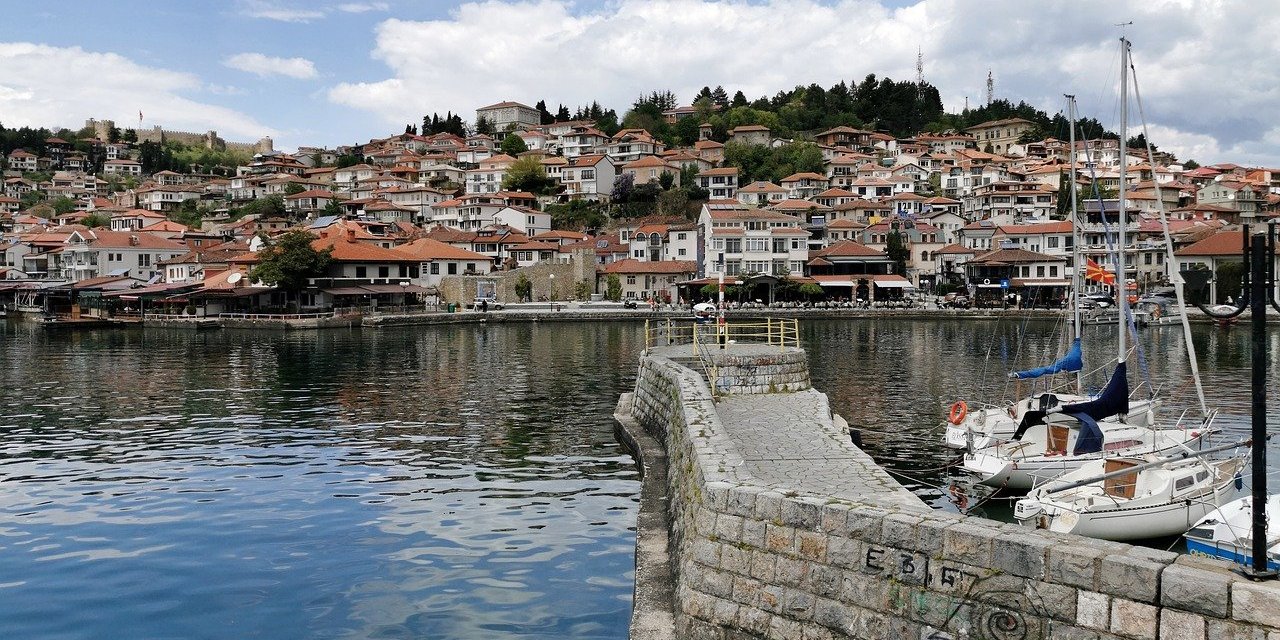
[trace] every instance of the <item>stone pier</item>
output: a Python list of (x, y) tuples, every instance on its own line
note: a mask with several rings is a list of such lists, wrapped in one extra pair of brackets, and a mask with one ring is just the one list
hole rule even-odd
[[(686, 345), (651, 349), (642, 357), (635, 392), (622, 396), (616, 414), (621, 438), (635, 451), (645, 473), (637, 538), (637, 579), (632, 638), (825, 640), (838, 638), (1013, 639), (1280, 640), (1280, 584), (1250, 582), (1231, 573), (1227, 564), (1140, 547), (1031, 530), (1010, 524), (932, 510), (851, 443), (844, 420), (832, 414), (825, 395), (811, 388), (803, 350), (762, 345), (729, 345), (700, 360)], [(706, 372), (715, 376), (714, 396)]]

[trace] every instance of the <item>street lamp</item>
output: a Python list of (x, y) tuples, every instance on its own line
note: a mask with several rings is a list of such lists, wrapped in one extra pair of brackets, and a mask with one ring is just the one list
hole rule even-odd
[(550, 286), (550, 295), (549, 297), (551, 301), (555, 301), (555, 288), (554, 284), (555, 278), (555, 274), (549, 274)]

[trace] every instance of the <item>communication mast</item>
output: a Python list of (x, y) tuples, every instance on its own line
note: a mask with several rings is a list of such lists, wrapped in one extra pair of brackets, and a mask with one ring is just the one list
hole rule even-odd
[(994, 94), (994, 83), (991, 70), (989, 68), (986, 83), (986, 104), (989, 105), (993, 102)]

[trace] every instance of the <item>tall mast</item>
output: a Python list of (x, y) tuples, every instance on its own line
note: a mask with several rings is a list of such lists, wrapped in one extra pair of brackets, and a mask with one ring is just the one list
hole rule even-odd
[[(1071, 301), (1073, 308), (1073, 335), (1075, 340), (1079, 340), (1081, 336), (1081, 319), (1079, 299), (1081, 288), (1081, 282), (1080, 275), (1082, 267), (1081, 262), (1079, 228), (1077, 217), (1077, 161), (1075, 136), (1076, 116), (1076, 110), (1075, 95), (1066, 95), (1068, 102), (1068, 115), (1070, 126), (1069, 134), (1070, 180), (1070, 213), (1068, 218), (1071, 223), (1073, 244), (1072, 255), (1073, 273), (1071, 287)], [(1076, 380), (1077, 394), (1082, 393), (1083, 386), (1081, 370), (1076, 372)]]
[(1119, 211), (1118, 246), (1115, 285), (1119, 315), (1118, 362), (1122, 364), (1126, 361), (1127, 345), (1127, 317), (1129, 310), (1127, 297), (1125, 264), (1127, 239), (1126, 235), (1127, 217), (1126, 192), (1127, 156), (1127, 90), (1129, 42), (1123, 36), (1120, 40), (1121, 45), (1120, 102), (1119, 178), (1118, 187)]

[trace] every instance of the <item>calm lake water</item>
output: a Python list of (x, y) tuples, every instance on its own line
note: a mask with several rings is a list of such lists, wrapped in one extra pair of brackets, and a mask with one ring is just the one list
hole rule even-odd
[[(638, 475), (630, 458), (613, 437), (611, 414), (619, 393), (631, 390), (643, 337), (640, 323), (475, 325), (302, 333), (134, 330), (58, 334), (0, 320), (0, 629), (0, 638), (46, 639), (135, 638), (626, 638), (630, 611)], [(937, 507), (950, 508), (939, 467), (953, 457), (934, 437), (945, 405), (956, 399), (1007, 395), (1005, 367), (1056, 356), (1063, 327), (1051, 322), (922, 320), (817, 320), (801, 322), (815, 386), (831, 396), (833, 408), (862, 430), (865, 446)], [(1224, 410), (1218, 424), (1236, 433), (1248, 427), (1248, 330), (1205, 327), (1195, 331), (1211, 400)], [(1194, 398), (1181, 385), (1187, 367), (1178, 330), (1145, 329), (1143, 343), (1151, 377), (1176, 408)], [(1085, 360), (1096, 362), (1115, 350), (1105, 329), (1091, 327)], [(1280, 332), (1271, 332), (1271, 355), (1279, 353)]]

